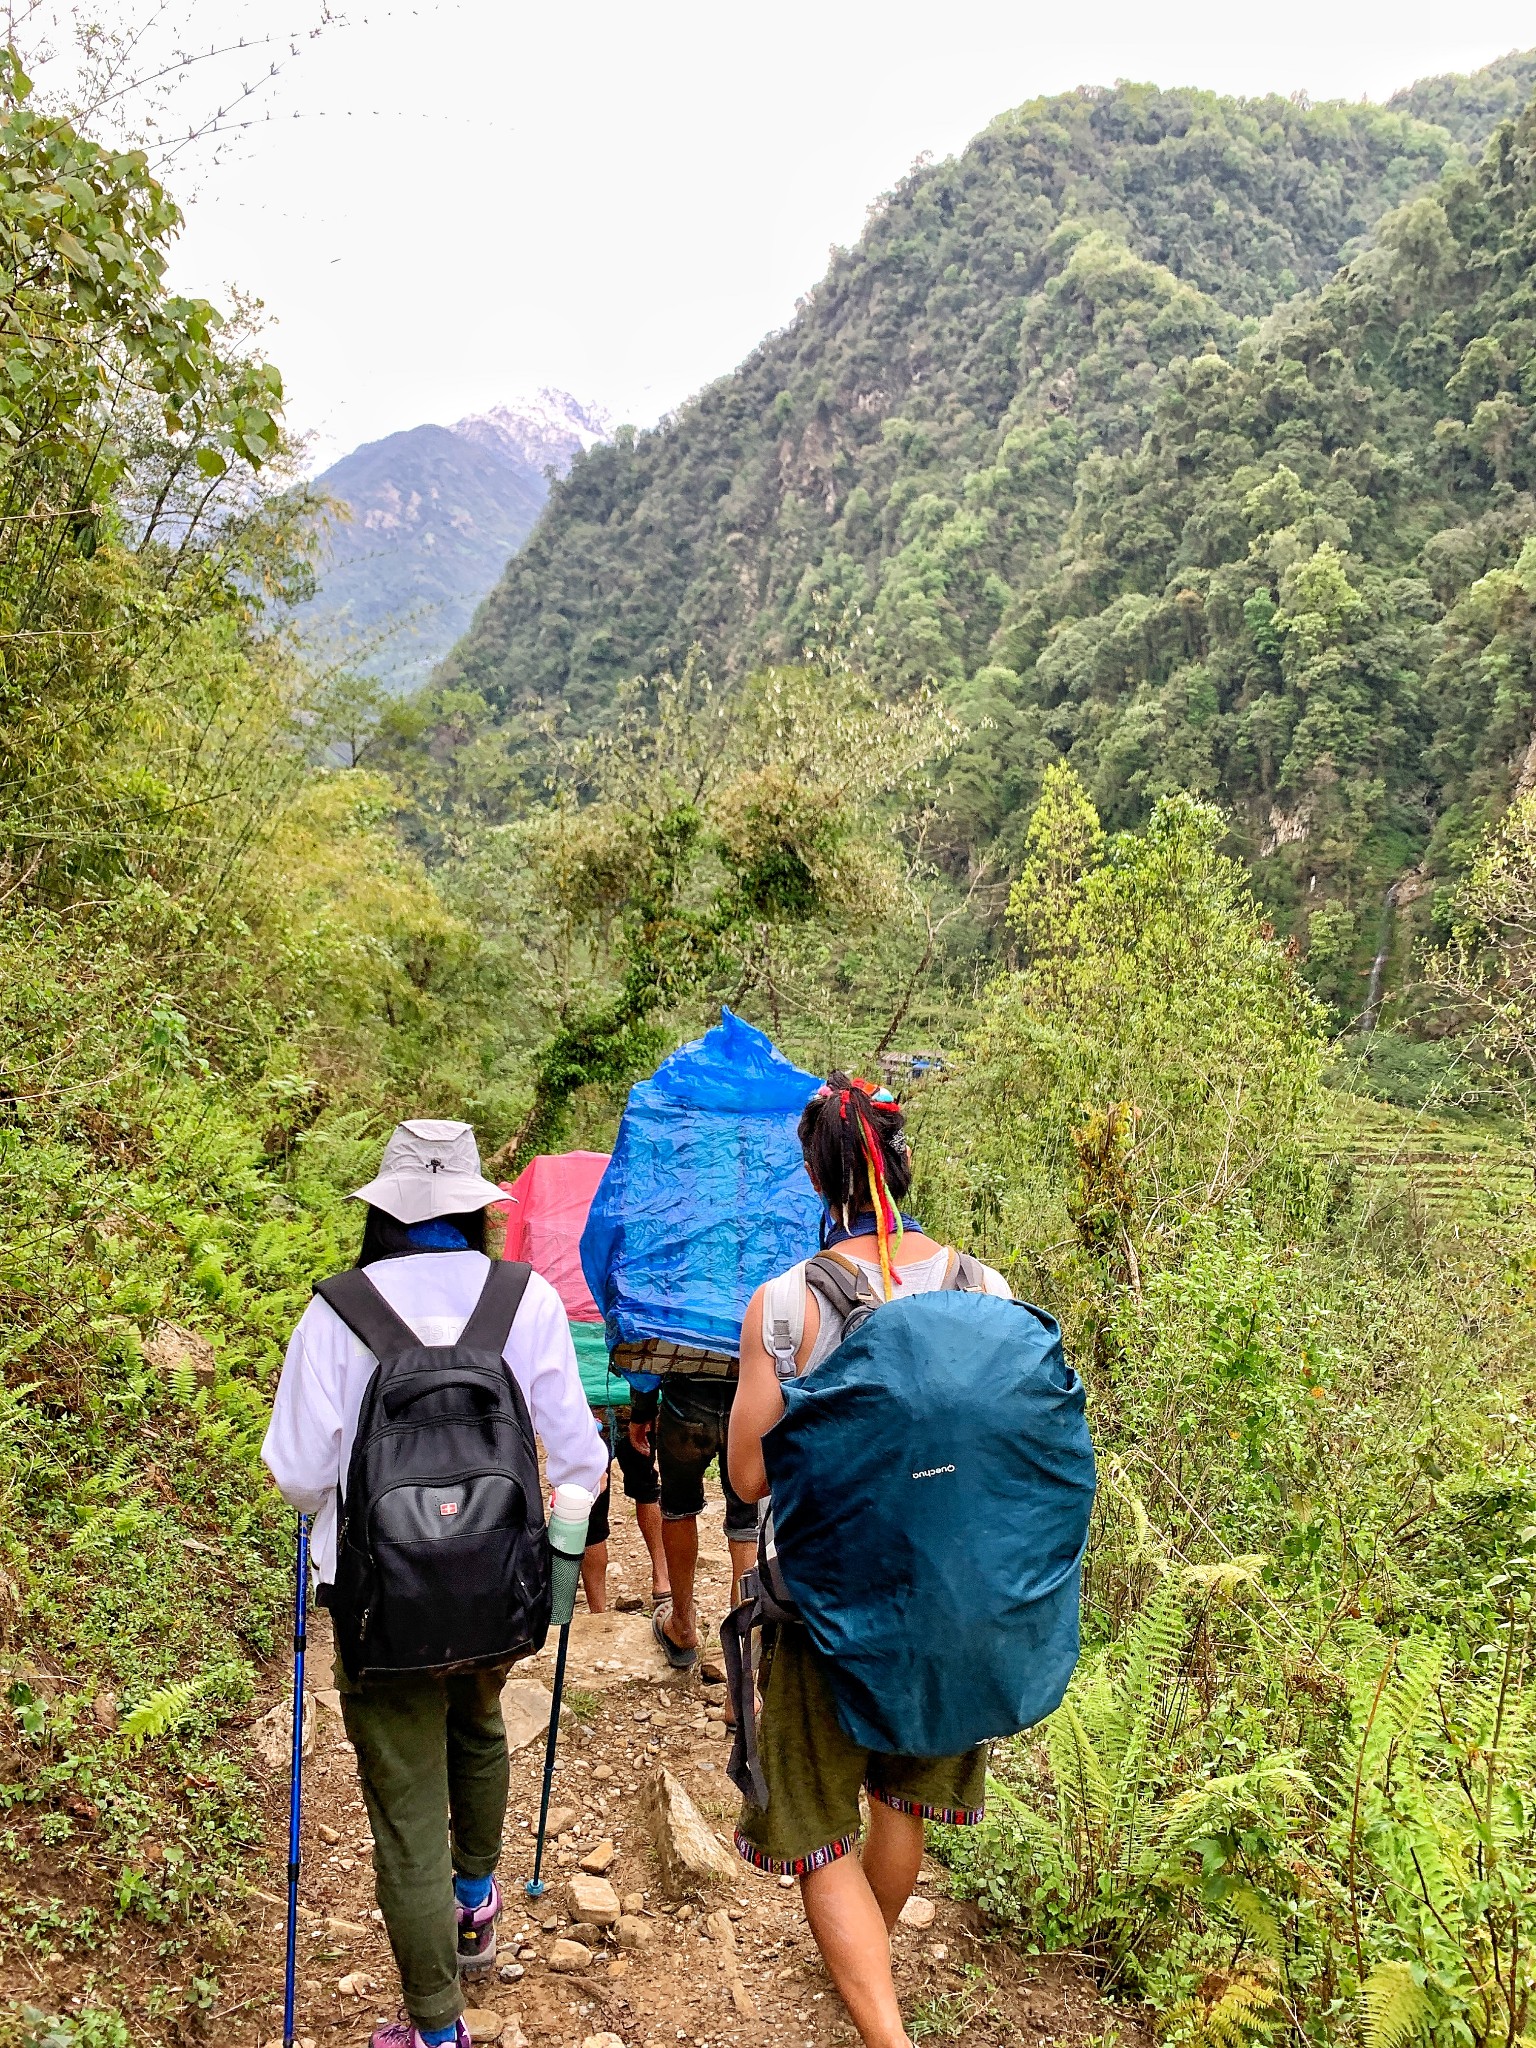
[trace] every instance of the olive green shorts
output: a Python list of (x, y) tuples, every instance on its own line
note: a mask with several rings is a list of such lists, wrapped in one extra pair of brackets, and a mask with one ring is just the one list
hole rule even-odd
[(757, 1737), (759, 1758), (770, 1796), (766, 1811), (745, 1803), (734, 1838), (739, 1853), (758, 1869), (801, 1877), (849, 1853), (859, 1833), (861, 1787), (874, 1800), (901, 1811), (952, 1824), (973, 1824), (982, 1820), (988, 1744), (955, 1756), (932, 1758), (906, 1757), (867, 1750), (850, 1739), (839, 1722), (821, 1658), (801, 1626), (782, 1625), (764, 1630)]

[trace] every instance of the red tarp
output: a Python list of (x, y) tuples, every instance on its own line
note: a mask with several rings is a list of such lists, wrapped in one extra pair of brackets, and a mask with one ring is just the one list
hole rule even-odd
[(608, 1164), (608, 1155), (584, 1151), (535, 1157), (507, 1189), (507, 1227), (503, 1257), (526, 1261), (558, 1290), (570, 1321), (599, 1324), (603, 1319), (586, 1284), (580, 1258), (580, 1241), (595, 1190)]

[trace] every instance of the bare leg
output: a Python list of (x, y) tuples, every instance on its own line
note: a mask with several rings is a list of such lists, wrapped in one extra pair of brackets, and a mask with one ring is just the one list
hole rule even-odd
[(651, 1560), (653, 1602), (671, 1591), (662, 1533), (663, 1527), (660, 1506), (656, 1501), (635, 1505), (636, 1521)]
[(606, 1577), (608, 1558), (608, 1543), (606, 1539), (600, 1543), (588, 1545), (583, 1554), (581, 1573), (582, 1587), (588, 1611), (594, 1614), (606, 1611)]
[(924, 1825), (921, 1817), (891, 1807), (878, 1800), (870, 1799), (869, 1823), (861, 1854), (862, 1868), (888, 1928), (893, 1927), (915, 1884), (924, 1851)]
[(698, 1534), (696, 1517), (677, 1520), (662, 1518), (662, 1539), (672, 1598), (672, 1614), (663, 1625), (664, 1633), (680, 1648), (696, 1648), (698, 1639), (697, 1618), (694, 1600), (694, 1586), (698, 1555)]
[(728, 1540), (732, 1569), (732, 1590), (731, 1597), (733, 1606), (740, 1601), (740, 1580), (743, 1573), (755, 1566), (757, 1554), (756, 1539), (745, 1541)]
[(887, 1925), (858, 1856), (848, 1855), (802, 1878), (801, 1889), (806, 1916), (827, 1969), (866, 2048), (910, 2048), (893, 1983)]

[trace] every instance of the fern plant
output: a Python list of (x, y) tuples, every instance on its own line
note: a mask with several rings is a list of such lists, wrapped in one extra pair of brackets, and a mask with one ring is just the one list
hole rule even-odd
[[(1237, 1771), (1212, 1772), (1203, 1756), (1200, 1706), (1194, 1690), (1196, 1652), (1210, 1603), (1231, 1590), (1186, 1572), (1164, 1580), (1122, 1644), (1084, 1664), (1036, 1744), (1013, 1752), (1015, 1769), (997, 1777), (990, 1836), (955, 1851), (963, 1862), (1009, 1869), (1017, 1907), (1044, 1944), (1085, 1950), (1103, 1962), (1107, 1982), (1135, 1981), (1191, 1902), (1229, 1930), (1239, 1952), (1279, 1960), (1287, 1901), (1274, 1887), (1278, 1864), (1252, 1850), (1284, 1835), (1284, 1815), (1312, 1791), (1294, 1753), (1269, 1752)], [(1270, 2001), (1254, 1992), (1254, 2011)]]
[(1201, 1984), (1195, 1996), (1175, 2006), (1158, 2032), (1162, 2048), (1249, 2048), (1272, 2037), (1286, 2016), (1284, 1994), (1275, 1972), (1253, 1969), (1228, 1975), (1218, 1974)]
[(1536, 1700), (1529, 1678), (1531, 1617), (1511, 1619), (1479, 1676), (1448, 1671), (1445, 1647), (1434, 1637), (1387, 1646), (1376, 1658), (1359, 1660), (1351, 1682), (1352, 1738), (1336, 1783), (1335, 1855), (1342, 1870), (1360, 1991), (1364, 2048), (1405, 2048), (1412, 2040), (1455, 2039), (1476, 2048), (1513, 2048), (1528, 2040), (1536, 1976), (1536, 1815), (1530, 1792), (1536, 1777)]
[(136, 1746), (148, 1741), (158, 1740), (183, 1725), (195, 1709), (209, 1682), (205, 1678), (173, 1682), (152, 1692), (123, 1718), (119, 1731), (123, 1738)]
[(1376, 1963), (1360, 1986), (1361, 2029), (1364, 2048), (1405, 2048), (1423, 2037), (1434, 2015), (1434, 2002), (1410, 1964), (1402, 1961)]

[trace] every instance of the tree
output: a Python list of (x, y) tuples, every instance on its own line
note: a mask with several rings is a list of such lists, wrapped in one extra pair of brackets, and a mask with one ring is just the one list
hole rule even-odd
[(1096, 861), (1098, 815), (1064, 772), (1032, 822), (1036, 887), (1024, 907), (1045, 909), (1043, 949), (996, 983), (964, 1052), (957, 1077), (920, 1107), (924, 1182), (951, 1228), (1017, 1268), (1027, 1291), (1052, 1292), (1035, 1264), (1073, 1244), (1102, 1264), (1112, 1282), (1137, 1287), (1149, 1251), (1178, 1237), (1199, 1215), (1262, 1199), (1266, 1185), (1284, 1187), (1297, 1129), (1318, 1077), (1323, 1015), (1261, 911), (1241, 866), (1221, 851), (1227, 821), (1214, 808), (1183, 796), (1162, 800), (1144, 832), (1113, 835)]
[(1062, 762), (1045, 770), (1039, 800), (1031, 816), (1024, 843), (1024, 865), (1008, 897), (1008, 921), (1024, 942), (1029, 970), (1043, 990), (1062, 989), (1079, 936), (1074, 928), (1085, 876), (1103, 857), (1104, 835), (1098, 814), (1074, 771)]
[(564, 1140), (572, 1097), (588, 1084), (620, 1085), (655, 1061), (667, 1044), (667, 1012), (710, 995), (735, 1001), (773, 977), (776, 946), (783, 936), (819, 923), (854, 931), (879, 919), (895, 901), (899, 877), (888, 819), (944, 731), (923, 702), (893, 714), (855, 676), (802, 669), (765, 670), (731, 696), (718, 695), (695, 662), (677, 675), (627, 688), (613, 729), (568, 751), (557, 797), (505, 833), (511, 863), (527, 866), (528, 923), (545, 961), (546, 998), (556, 1021), (533, 1056), (534, 1100), (503, 1157), (514, 1166)]
[(1480, 1051), (1503, 1076), (1512, 1106), (1530, 1123), (1536, 1076), (1536, 791), (1517, 800), (1485, 841), (1454, 898), (1451, 941), (1430, 959), (1426, 980), (1473, 1025)]
[[(245, 350), (222, 347), (220, 315), (206, 302), (173, 295), (165, 286), (167, 251), (181, 218), (138, 150), (108, 150), (35, 105), (15, 50), (0, 55), (0, 848), (33, 877), (94, 855), (102, 838), (116, 835), (119, 811), (90, 772), (130, 699), (188, 618), (250, 601), (233, 582), (227, 547), (208, 584), (179, 576), (203, 562), (197, 529), (222, 479), (252, 480), (280, 449), (278, 372)], [(133, 514), (132, 466), (151, 408), (175, 476), (199, 478), (195, 503), (178, 505), (175, 532), (162, 541), (157, 518)]]

